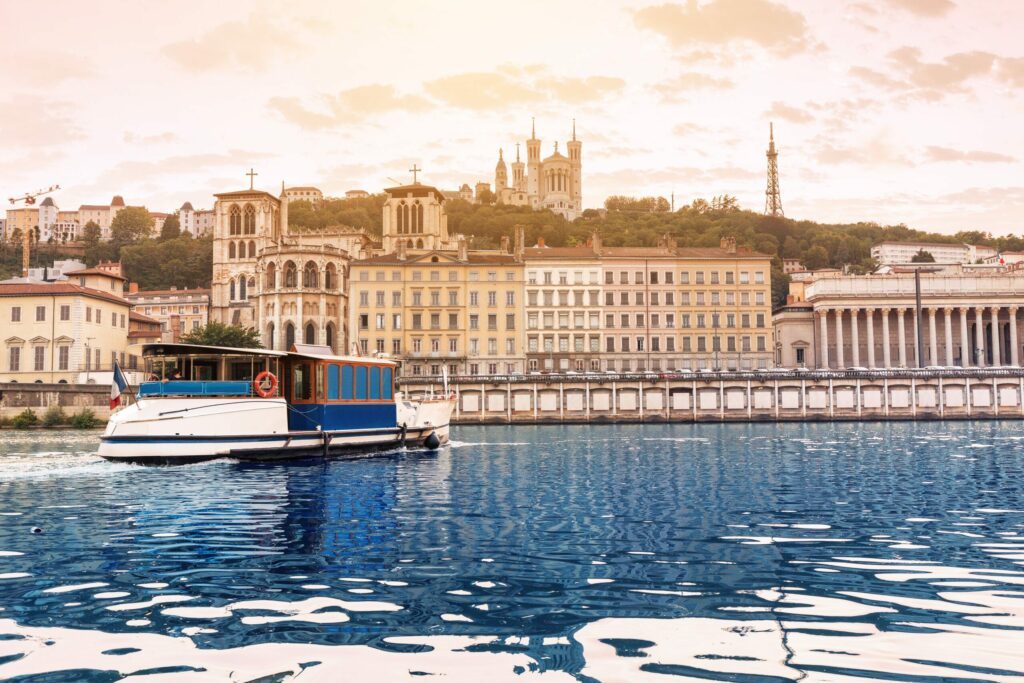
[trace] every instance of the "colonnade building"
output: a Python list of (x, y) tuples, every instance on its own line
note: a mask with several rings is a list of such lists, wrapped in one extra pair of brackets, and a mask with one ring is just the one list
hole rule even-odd
[(981, 367), (1019, 364), (1022, 350), (1018, 313), (1024, 292), (1024, 274), (1012, 272), (987, 275), (953, 275), (921, 273), (921, 317), (917, 315), (915, 277), (911, 274), (821, 277), (806, 283), (791, 283), (789, 303), (775, 312), (776, 364), (786, 367), (815, 367), (820, 368), (946, 366)]

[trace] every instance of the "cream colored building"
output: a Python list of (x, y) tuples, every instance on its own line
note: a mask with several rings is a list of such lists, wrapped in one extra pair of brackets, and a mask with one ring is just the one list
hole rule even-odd
[(439, 250), (453, 250), (458, 248), (458, 236), (449, 234), (444, 204), (446, 200), (444, 194), (434, 187), (417, 183), (409, 185), (392, 187), (385, 190), (388, 197), (383, 208), (382, 241), (383, 251), (387, 254), (396, 253), (401, 243), (409, 253)]
[(833, 275), (820, 277), (791, 290), (790, 303), (776, 312), (777, 359), (786, 366), (796, 358), (798, 348), (810, 349), (803, 354), (808, 363), (822, 368), (944, 366), (1019, 366), (1022, 349), (1018, 314), (1024, 291), (1024, 273), (1010, 272), (981, 275), (949, 275), (942, 273), (921, 274), (921, 317), (917, 316), (914, 275), (909, 273), (886, 275), (852, 276)]
[(78, 212), (78, 222), (83, 229), (86, 224), (91, 221), (95, 222), (100, 228), (101, 232), (101, 239), (108, 240), (111, 238), (110, 226), (115, 216), (125, 207), (125, 203), (123, 199), (120, 195), (116, 195), (112, 199), (109, 205), (80, 205)]
[(284, 190), (285, 199), (289, 202), (296, 201), (307, 201), (316, 209), (324, 203), (324, 197), (322, 191), (315, 187), (309, 186), (299, 186), (297, 187), (291, 187)]
[(130, 303), (134, 312), (155, 320), (161, 325), (161, 340), (165, 342), (177, 342), (183, 335), (206, 325), (209, 320), (210, 290), (199, 288), (191, 289), (139, 290), (136, 284), (132, 283), (125, 297)]
[(2, 336), (3, 356), (0, 360), (0, 382), (71, 383), (88, 380), (88, 372), (111, 372), (114, 360), (126, 368), (136, 367), (137, 358), (129, 353), (129, 302), (111, 292), (94, 289), (69, 282), (48, 283), (0, 284), (0, 319), (3, 331)]
[(561, 154), (556, 141), (553, 153), (542, 159), (541, 140), (536, 137), (536, 126), (532, 126), (531, 137), (526, 141), (527, 161), (522, 163), (517, 144), (515, 161), (511, 165), (511, 176), (503, 157), (503, 150), (499, 150), (499, 158), (496, 164), (494, 190), (498, 203), (520, 206), (529, 206), (537, 210), (548, 209), (572, 221), (582, 213), (582, 142), (577, 139), (574, 120), (570, 139), (565, 146), (566, 154)]

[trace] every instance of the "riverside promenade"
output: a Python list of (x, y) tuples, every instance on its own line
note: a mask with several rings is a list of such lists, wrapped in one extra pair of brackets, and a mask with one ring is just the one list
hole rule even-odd
[[(458, 424), (516, 424), (879, 420), (962, 419), (1024, 419), (1024, 368), (989, 368), (896, 369), (843, 371), (825, 370), (709, 371), (674, 373), (508, 375), (485, 377), (453, 377), (448, 384), (458, 399), (453, 421)], [(403, 391), (411, 396), (444, 391), (440, 377), (405, 377), (401, 382)]]

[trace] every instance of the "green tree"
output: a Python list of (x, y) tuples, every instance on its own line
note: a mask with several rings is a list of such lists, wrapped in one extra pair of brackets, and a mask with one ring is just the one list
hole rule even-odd
[(178, 215), (173, 214), (168, 216), (167, 216), (161, 228), (159, 240), (164, 241), (176, 238), (181, 235), (180, 223)]
[(829, 266), (829, 253), (823, 246), (816, 245), (804, 252), (802, 262), (807, 270), (815, 270)]
[(496, 203), (497, 197), (495, 193), (489, 189), (483, 189), (477, 193), (477, 200), (479, 204), (486, 205), (492, 205)]
[(911, 263), (935, 263), (935, 259), (933, 255), (929, 252), (921, 249), (911, 258)]
[(193, 330), (181, 337), (181, 343), (239, 348), (263, 348), (258, 332), (251, 328), (224, 324), (217, 322), (210, 322), (206, 326)]
[(148, 211), (143, 207), (125, 207), (118, 212), (111, 223), (111, 242), (119, 247), (124, 245), (136, 243), (152, 235), (153, 220)]
[(100, 241), (102, 235), (102, 231), (99, 225), (94, 221), (90, 220), (84, 225), (82, 233), (82, 240), (86, 248), (97, 245)]

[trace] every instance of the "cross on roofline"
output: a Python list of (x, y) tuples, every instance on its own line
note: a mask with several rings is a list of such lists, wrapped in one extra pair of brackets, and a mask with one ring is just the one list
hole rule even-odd
[(414, 185), (418, 184), (417, 175), (423, 169), (416, 167), (418, 166), (414, 163), (413, 167), (409, 170), (413, 175), (413, 183)]
[(250, 190), (254, 190), (254, 177), (259, 174), (250, 168), (249, 172), (244, 175), (250, 176)]

